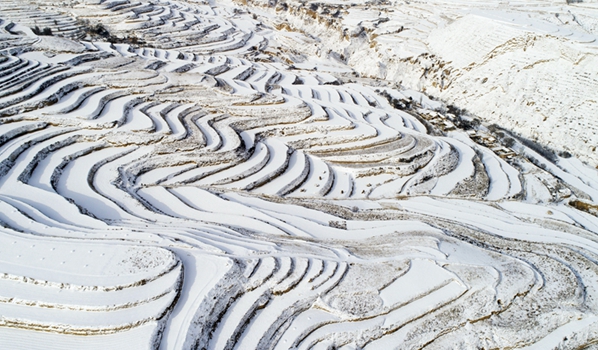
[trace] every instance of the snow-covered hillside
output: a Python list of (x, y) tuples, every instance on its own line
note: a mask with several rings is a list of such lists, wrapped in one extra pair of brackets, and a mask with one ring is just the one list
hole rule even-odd
[[(499, 2), (348, 3), (343, 1), (312, 4), (157, 0), (29, 1), (1, 0), (0, 5), (0, 342), (2, 349), (317, 349), (592, 348), (598, 341), (598, 172), (595, 166), (595, 88), (594, 8), (589, 4), (513, 3), (512, 9)], [(552, 113), (539, 123), (534, 107)]]
[(274, 7), (271, 1), (257, 1), (271, 14), (277, 14), (275, 21), (281, 27), (295, 28), (322, 40), (319, 53), (343, 59), (362, 75), (386, 79), (410, 88), (424, 91), (473, 114), (485, 122), (506, 127), (527, 138), (538, 141), (557, 150), (574, 153), (594, 166), (598, 166), (598, 120), (596, 116), (598, 89), (598, 5), (590, 1), (522, 1), (450, 1), (438, 0), (416, 1), (325, 1), (314, 3), (292, 0), (276, 2)]

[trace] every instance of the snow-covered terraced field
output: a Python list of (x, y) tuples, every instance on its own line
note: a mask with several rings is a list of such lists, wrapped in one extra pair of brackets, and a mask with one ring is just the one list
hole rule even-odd
[[(360, 75), (393, 81), (408, 88), (420, 90), (475, 114), (480, 120), (505, 126), (521, 135), (557, 149), (574, 153), (594, 166), (598, 165), (596, 134), (598, 130), (595, 114), (597, 109), (598, 79), (596, 50), (598, 46), (598, 7), (595, 0), (473, 1), (449, 0), (400, 1), (351, 1), (325, 0), (314, 3), (296, 0), (276, 1), (257, 0), (250, 3), (269, 14), (265, 21), (278, 28), (298, 30), (318, 38), (317, 44), (305, 47), (312, 53), (349, 63)], [(247, 1), (235, 0), (241, 7)]]
[[(328, 37), (316, 37), (325, 18), (343, 18), (325, 25), (357, 40), (364, 35), (350, 29), (361, 26), (381, 41), (391, 33), (410, 36), (401, 42), (412, 50), (426, 50), (429, 32), (446, 25), (446, 31), (435, 34), (438, 51), (449, 45), (465, 46), (455, 28), (473, 26), (479, 18), (443, 16), (427, 4), (382, 4), (337, 2), (290, 10), (288, 4), (215, 1), (159, 1), (99, 0), (54, 2), (1, 0), (0, 21), (0, 348), (5, 349), (412, 349), (595, 348), (598, 341), (598, 170), (577, 158), (592, 159), (585, 150), (559, 148), (559, 155), (515, 134), (511, 125), (481, 123), (468, 114), (390, 80), (360, 77), (363, 67), (382, 69), (373, 59), (356, 64), (337, 53), (322, 51)], [(485, 50), (513, 36), (514, 26), (500, 27), (496, 36), (478, 30), (476, 50), (443, 53), (462, 68), (487, 57)], [(292, 30), (306, 14), (320, 22), (313, 33)], [(520, 13), (549, 5), (539, 2), (512, 4)], [(458, 12), (464, 2), (433, 2), (451, 13)], [(377, 47), (367, 44), (358, 55), (376, 57)], [(399, 18), (419, 23), (418, 29), (407, 31)], [(588, 15), (577, 19), (592, 27), (596, 17)], [(561, 97), (568, 102), (578, 97), (572, 92)], [(595, 103), (583, 107), (596, 113)]]

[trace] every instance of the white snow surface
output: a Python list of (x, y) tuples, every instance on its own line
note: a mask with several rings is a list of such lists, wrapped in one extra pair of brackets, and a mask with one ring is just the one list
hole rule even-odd
[(534, 1), (296, 1), (171, 0), (0, 1), (0, 349), (369, 349), (592, 348), (598, 341), (598, 253), (597, 62), (598, 8), (594, 2)]

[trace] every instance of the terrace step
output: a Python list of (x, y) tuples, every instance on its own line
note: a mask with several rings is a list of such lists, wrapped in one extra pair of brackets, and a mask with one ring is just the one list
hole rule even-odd
[(310, 156), (308, 157), (309, 163), (309, 173), (303, 184), (294, 191), (288, 194), (291, 196), (296, 197), (303, 197), (322, 196), (329, 192), (333, 184), (334, 179), (333, 170), (329, 165), (317, 157)]
[(268, 182), (282, 174), (288, 167), (290, 156), (290, 150), (281, 142), (274, 139), (267, 139), (263, 144), (267, 148), (270, 155), (266, 164), (253, 174), (244, 178), (233, 182), (225, 187), (232, 188), (238, 188), (246, 190), (252, 190)]
[(252, 191), (271, 195), (276, 195), (283, 196), (293, 191), (303, 183), (309, 174), (309, 165), (308, 156), (304, 153), (300, 151), (294, 151), (289, 158), (289, 163), (286, 171), (279, 176), (261, 186), (257, 187)]

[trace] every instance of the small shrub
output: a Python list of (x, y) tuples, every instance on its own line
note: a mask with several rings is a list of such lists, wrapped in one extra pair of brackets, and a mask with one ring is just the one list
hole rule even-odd
[(87, 32), (94, 35), (106, 38), (109, 38), (111, 35), (107, 29), (101, 24), (97, 24), (90, 26), (86, 27)]
[(338, 221), (334, 220), (330, 220), (329, 223), (329, 227), (340, 229), (347, 230), (347, 225), (346, 221), (342, 220)]
[(411, 97), (409, 100), (403, 99), (397, 99), (392, 96), (386, 91), (381, 91), (377, 90), (376, 92), (383, 97), (386, 98), (389, 103), (393, 108), (401, 110), (408, 110), (412, 108), (412, 102)]
[(37, 26), (36, 26), (32, 28), (32, 32), (37, 35), (40, 36), (53, 36), (52, 29), (48, 27), (43, 27), (45, 28), (41, 29)]
[(447, 111), (452, 114), (458, 117), (466, 113), (466, 111), (460, 108), (450, 104), (448, 105), (447, 106)]
[(505, 146), (509, 148), (513, 147), (514, 143), (515, 145), (515, 141), (514, 139), (509, 137), (506, 137), (502, 139), (504, 146)]
[(571, 158), (572, 156), (572, 154), (570, 152), (566, 151), (562, 151), (558, 153), (559, 156), (563, 158)]

